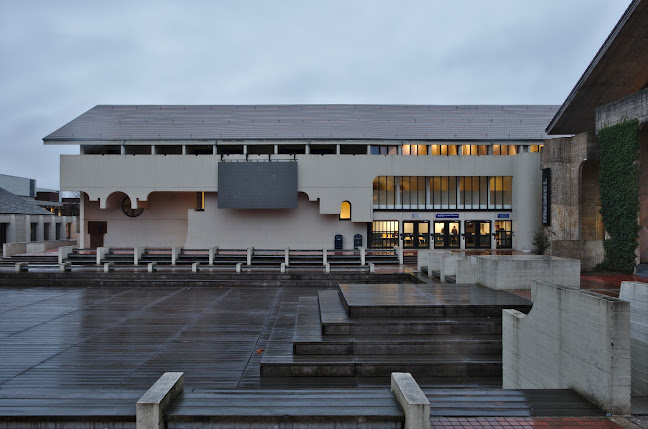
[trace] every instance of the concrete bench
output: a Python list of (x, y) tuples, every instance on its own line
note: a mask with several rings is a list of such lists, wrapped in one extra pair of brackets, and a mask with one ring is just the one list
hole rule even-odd
[(136, 429), (164, 429), (166, 426), (164, 419), (164, 414), (166, 410), (177, 396), (183, 391), (184, 383), (182, 372), (166, 372), (155, 383), (137, 402), (136, 407)]
[(391, 390), (394, 395), (401, 406), (405, 415), (405, 429), (430, 429), (430, 403), (425, 395), (410, 373), (397, 373), (395, 372), (391, 374)]

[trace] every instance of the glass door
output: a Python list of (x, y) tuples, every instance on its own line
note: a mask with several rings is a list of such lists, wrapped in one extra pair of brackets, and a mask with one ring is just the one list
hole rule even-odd
[(429, 221), (403, 221), (403, 248), (429, 248)]
[(491, 225), (490, 221), (465, 221), (465, 249), (491, 249)]
[(399, 221), (396, 220), (392, 221), (374, 221), (371, 225), (370, 236), (371, 238), (370, 247), (375, 248), (392, 248), (399, 245)]
[(434, 221), (434, 248), (460, 248), (460, 243), (459, 239), (460, 235), (460, 221)]
[(509, 221), (495, 221), (495, 230), (494, 235), (497, 249), (512, 249), (512, 221), (508, 220)]

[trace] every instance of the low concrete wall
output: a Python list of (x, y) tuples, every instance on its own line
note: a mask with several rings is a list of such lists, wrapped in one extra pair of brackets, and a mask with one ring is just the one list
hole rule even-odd
[(581, 260), (581, 270), (586, 271), (594, 269), (596, 265), (603, 261), (604, 251), (602, 240), (555, 240), (551, 242), (550, 252), (552, 256), (573, 258)]
[(475, 270), (476, 282), (493, 289), (531, 289), (532, 282), (536, 280), (543, 281), (575, 287), (580, 287), (580, 261), (576, 259), (561, 258), (549, 256), (531, 255), (487, 256), (476, 256), (476, 265)]
[(512, 310), (503, 310), (503, 389), (572, 389), (607, 411), (616, 414), (630, 414), (630, 304), (622, 300), (586, 291), (538, 281), (535, 286), (536, 298), (532, 309), (528, 315)]
[(9, 257), (17, 254), (28, 253), (41, 253), (46, 251), (64, 246), (76, 246), (76, 240), (61, 240), (57, 241), (29, 242), (3, 243), (3, 257)]
[(456, 276), (456, 283), (459, 284), (478, 283), (477, 264), (477, 260), (476, 256), (470, 256), (468, 257), (457, 261)]
[(632, 282), (622, 282), (621, 286), (620, 299), (630, 302), (630, 343), (631, 365), (631, 385), (632, 395), (641, 396), (648, 396), (648, 283)]

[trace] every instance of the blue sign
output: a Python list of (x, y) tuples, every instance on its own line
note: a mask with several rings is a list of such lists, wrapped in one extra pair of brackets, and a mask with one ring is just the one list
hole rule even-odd
[(435, 218), (436, 217), (438, 219), (457, 219), (459, 218), (459, 214), (446, 213), (442, 213), (440, 214), (436, 214)]
[(510, 214), (509, 213), (503, 214), (501, 213), (497, 215), (497, 218), (500, 219), (508, 219), (510, 218)]

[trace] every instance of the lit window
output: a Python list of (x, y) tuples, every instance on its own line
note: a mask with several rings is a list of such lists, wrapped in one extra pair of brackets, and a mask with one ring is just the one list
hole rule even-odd
[(345, 201), (341, 203), (340, 214), (339, 219), (342, 220), (350, 220), (351, 218), (351, 206), (350, 202), (346, 201)]

